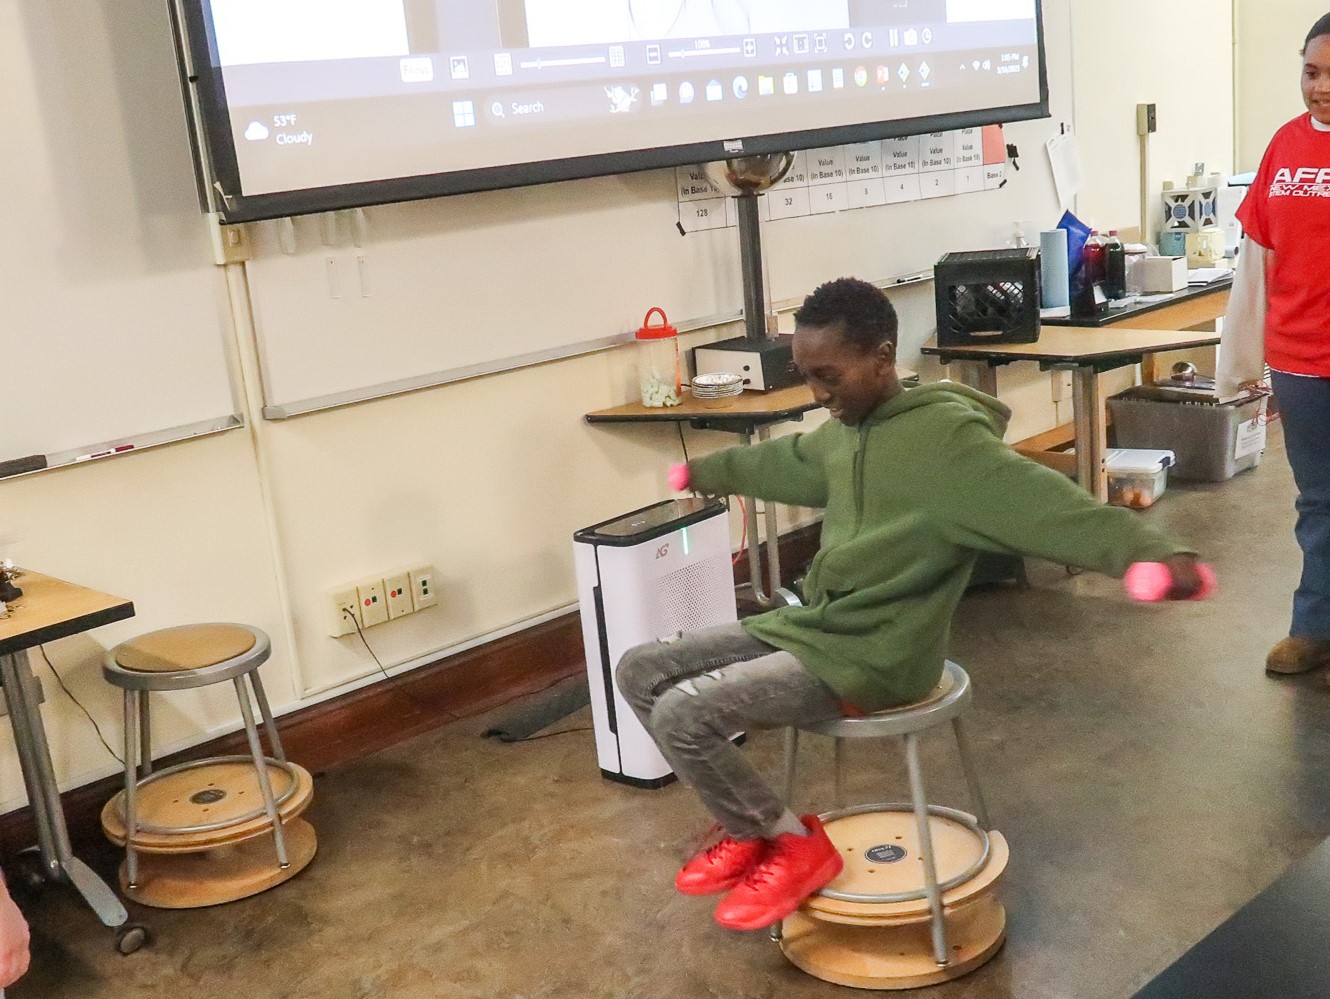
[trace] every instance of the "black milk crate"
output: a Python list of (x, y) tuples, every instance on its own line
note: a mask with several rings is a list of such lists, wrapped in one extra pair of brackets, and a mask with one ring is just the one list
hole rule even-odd
[(1040, 335), (1041, 281), (1039, 252), (1036, 247), (947, 253), (935, 267), (935, 290), (939, 346), (967, 346), (997, 343), (1034, 343)]

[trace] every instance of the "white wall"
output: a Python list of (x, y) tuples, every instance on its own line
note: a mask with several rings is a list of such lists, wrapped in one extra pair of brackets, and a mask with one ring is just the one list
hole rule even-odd
[[(680, 456), (677, 436), (658, 427), (587, 427), (582, 414), (625, 401), (633, 363), (631, 351), (615, 351), (475, 380), (279, 423), (256, 422), (252, 430), (0, 483), (0, 547), (23, 564), (134, 599), (138, 618), (49, 646), (52, 658), (113, 740), (119, 738), (119, 703), (98, 674), (101, 649), (140, 631), (184, 622), (227, 619), (257, 623), (273, 636), (276, 654), (265, 672), (275, 706), (285, 711), (374, 679), (375, 665), (355, 640), (326, 638), (323, 593), (328, 587), (414, 561), (433, 561), (439, 569), (441, 607), (367, 632), (380, 658), (388, 665), (421, 659), (571, 605), (575, 599), (569, 539), (574, 529), (668, 495), (664, 472)], [(1076, 103), (1063, 87), (1053, 94), (1056, 114), (1075, 120), (1093, 173), (1084, 201), (1098, 220), (1132, 219), (1136, 194), (1117, 175), (1134, 176), (1134, 138), (1121, 122), (1139, 98), (1159, 101), (1175, 154), (1158, 157), (1165, 175), (1186, 169), (1193, 158), (1232, 158), (1223, 127), (1182, 113), (1192, 86), (1168, 72), (1167, 46), (1141, 25), (1210, 5), (1103, 5), (1077, 0), (1073, 26), (1067, 0), (1049, 0), (1049, 36), (1064, 79), (1073, 51), (1078, 59)], [(0, 30), (26, 33), (37, 18), (62, 30), (108, 65), (134, 59), (132, 40), (121, 27), (128, 11), (156, 12), (158, 0), (109, 0), (66, 6), (0, 1)], [(47, 717), (62, 785), (80, 784), (116, 770), (79, 714), (48, 684)], [(172, 696), (157, 713), (159, 744), (171, 749), (238, 723), (226, 693)], [(1047, 377), (1028, 364), (1001, 370), (1002, 397), (1016, 409), (1013, 440), (1041, 431), (1070, 418), (1069, 404), (1058, 414)], [(917, 347), (931, 335), (931, 288), (898, 295), (904, 326), (902, 362), (918, 363)], [(0, 741), (0, 810), (16, 806), (24, 797), (11, 745)], [(1097, 59), (1126, 59), (1123, 78), (1144, 78), (1139, 92), (1105, 84)], [(1219, 30), (1203, 71), (1226, 80), (1227, 36)], [(256, 397), (252, 338), (241, 321), (234, 340), (248, 362), (246, 391)], [(0, 268), (15, 273), (24, 265), (19, 242), (0, 243)], [(128, 150), (111, 121), (105, 155), (146, 157), (151, 150)], [(695, 454), (731, 442), (732, 437), (688, 431)], [(150, 226), (120, 232), (134, 253), (152, 249)], [(1042, 149), (1024, 148), (1023, 167), (1042, 176), (1048, 169)], [(810, 261), (782, 260), (781, 268), (799, 267), (804, 286), (824, 277)], [(114, 78), (92, 77), (84, 87), (113, 86)], [(791, 511), (787, 523), (808, 521), (809, 511)], [(569, 294), (595, 294), (592, 281)], [(815, 426), (818, 416), (787, 431)]]
[(1233, 163), (1232, 18), (1230, 0), (1117, 0), (1111, 3), (1077, 0), (1072, 4), (1076, 89), (1076, 126), (1085, 166), (1086, 186), (1078, 205), (1080, 217), (1100, 229), (1137, 227), (1140, 214), (1139, 143), (1136, 131), (1136, 104), (1156, 103), (1160, 130), (1151, 139), (1150, 228), (1156, 233), (1162, 217), (1161, 187), (1165, 179), (1183, 183), (1197, 162), (1205, 162), (1209, 171), (1231, 172)]
[(1237, 87), (1240, 96), (1238, 114), (1238, 168), (1241, 173), (1258, 169), (1269, 140), (1281, 125), (1305, 111), (1300, 88), (1302, 62), (1300, 56), (1304, 39), (1314, 23), (1330, 9), (1330, 4), (1323, 0), (1238, 0), (1238, 32)]

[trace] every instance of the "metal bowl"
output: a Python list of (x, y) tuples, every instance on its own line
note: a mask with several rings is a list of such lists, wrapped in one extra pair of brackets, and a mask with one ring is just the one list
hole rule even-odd
[(728, 196), (737, 197), (748, 194), (759, 194), (773, 187), (785, 177), (794, 164), (794, 153), (784, 152), (772, 154), (741, 157), (706, 164), (704, 168), (707, 177)]

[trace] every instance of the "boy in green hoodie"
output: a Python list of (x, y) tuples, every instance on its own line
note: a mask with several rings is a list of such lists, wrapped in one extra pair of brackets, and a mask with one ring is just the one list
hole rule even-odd
[(1010, 411), (994, 398), (950, 382), (905, 391), (895, 372), (897, 317), (887, 297), (872, 284), (844, 278), (816, 289), (796, 315), (794, 359), (816, 398), (835, 417), (814, 432), (721, 452), (690, 463), (676, 485), (712, 495), (734, 494), (825, 510), (820, 547), (804, 582), (805, 604), (631, 649), (617, 666), (619, 688), (680, 778), (695, 789), (727, 835), (680, 870), (675, 886), (687, 895), (729, 891), (716, 910), (716, 921), (732, 929), (757, 929), (778, 922), (841, 872), (842, 860), (815, 816), (795, 817), (729, 740), (734, 732), (806, 725), (849, 714), (870, 713), (924, 698), (940, 679), (952, 619), (979, 552), (1020, 553), (1122, 577), (1135, 562), (1165, 562), (1172, 574), (1171, 599), (1190, 598), (1202, 587), (1194, 552), (1148, 528), (1136, 513), (1102, 505), (1066, 478), (1016, 454), (1002, 442)]

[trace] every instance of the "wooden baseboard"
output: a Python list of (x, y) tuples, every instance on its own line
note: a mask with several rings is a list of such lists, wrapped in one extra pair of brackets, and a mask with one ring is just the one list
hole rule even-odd
[[(278, 725), (287, 755), (313, 773), (372, 754), (461, 718), (483, 713), (514, 699), (535, 693), (586, 670), (579, 616), (573, 613), (360, 690), (283, 716)], [(100, 812), (103, 804), (123, 786), (118, 775), (70, 790), (61, 796), (73, 842), (101, 846)], [(783, 581), (787, 587), (816, 552), (820, 536), (819, 523), (784, 534), (780, 542)], [(0, 816), (0, 861), (37, 842), (31, 811), (26, 807)], [(210, 756), (246, 753), (244, 732), (235, 732), (157, 761), (158, 768)], [(745, 557), (735, 568), (736, 583), (748, 582), (748, 563)]]

